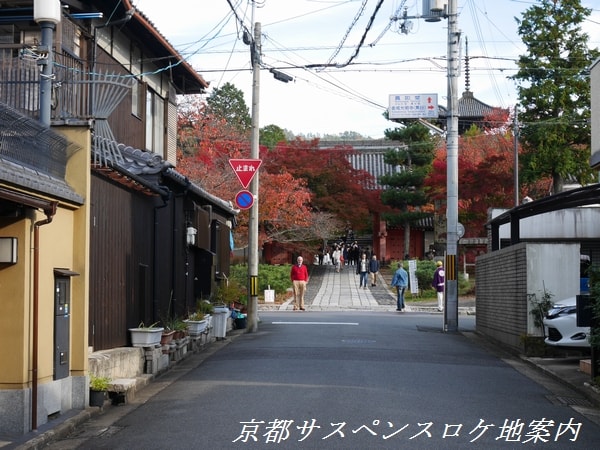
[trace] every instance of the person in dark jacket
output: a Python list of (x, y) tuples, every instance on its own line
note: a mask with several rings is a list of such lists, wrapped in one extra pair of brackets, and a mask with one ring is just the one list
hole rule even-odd
[(369, 271), (371, 279), (371, 286), (376, 286), (377, 282), (377, 275), (379, 271), (380, 266), (376, 256), (374, 253), (369, 263)]

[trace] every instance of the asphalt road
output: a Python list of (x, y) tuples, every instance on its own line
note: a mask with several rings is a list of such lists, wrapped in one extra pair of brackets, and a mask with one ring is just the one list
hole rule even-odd
[(143, 389), (132, 404), (108, 409), (64, 439), (47, 447), (57, 449), (232, 449), (239, 448), (324, 449), (462, 449), (466, 448), (489, 449), (541, 448), (546, 449), (587, 449), (600, 447), (600, 426), (592, 419), (597, 412), (575, 394), (548, 380), (533, 379), (523, 370), (481, 346), (474, 334), (474, 318), (462, 317), (459, 333), (441, 333), (440, 315), (417, 312), (401, 314), (380, 311), (278, 312), (261, 312), (259, 331), (251, 334), (241, 334), (212, 346), (209, 353), (192, 357)]

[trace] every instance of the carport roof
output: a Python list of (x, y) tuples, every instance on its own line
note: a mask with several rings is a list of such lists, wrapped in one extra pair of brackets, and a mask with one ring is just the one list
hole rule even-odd
[(563, 192), (519, 205), (505, 212), (489, 221), (486, 225), (499, 226), (511, 222), (512, 218), (520, 219), (534, 216), (540, 214), (574, 207), (590, 205), (600, 203), (600, 183), (591, 185)]
[(503, 213), (486, 223), (485, 225), (491, 229), (491, 251), (499, 250), (500, 246), (499, 230), (500, 226), (505, 224), (510, 223), (510, 240), (511, 246), (520, 242), (520, 220), (526, 218), (541, 214), (565, 209), (591, 205), (600, 203), (600, 184), (591, 185), (563, 192), (519, 205)]

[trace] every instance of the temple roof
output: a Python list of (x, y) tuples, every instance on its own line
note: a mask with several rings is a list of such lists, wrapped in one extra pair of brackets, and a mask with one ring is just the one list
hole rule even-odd
[[(492, 113), (497, 108), (489, 105), (475, 98), (472, 92), (467, 90), (462, 95), (458, 100), (458, 114), (459, 118), (472, 118), (481, 120), (486, 116)], [(439, 118), (447, 118), (447, 108), (440, 105), (439, 108)]]

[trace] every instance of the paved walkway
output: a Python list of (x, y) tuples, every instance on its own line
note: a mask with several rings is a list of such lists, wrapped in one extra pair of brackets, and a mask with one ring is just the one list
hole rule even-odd
[[(305, 296), (305, 306), (307, 311), (340, 310), (363, 310), (396, 311), (396, 292), (389, 286), (390, 281), (382, 276), (378, 276), (377, 286), (370, 286), (370, 278), (366, 289), (359, 287), (360, 277), (356, 273), (356, 266), (346, 266), (338, 273), (332, 265), (319, 266), (312, 264), (309, 268), (310, 278)], [(437, 311), (437, 300), (412, 302), (412, 293), (408, 292), (405, 295), (406, 311), (420, 311), (443, 314)], [(474, 300), (459, 301), (459, 313), (474, 314), (475, 310)], [(293, 310), (292, 298), (279, 307), (280, 310)]]

